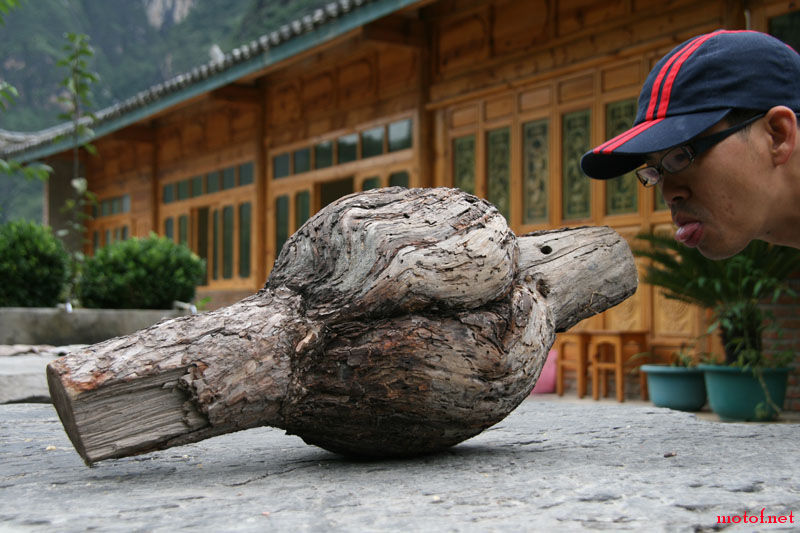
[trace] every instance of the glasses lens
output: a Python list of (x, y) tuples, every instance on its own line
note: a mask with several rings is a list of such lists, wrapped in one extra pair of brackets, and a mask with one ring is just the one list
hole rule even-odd
[(657, 168), (653, 166), (648, 166), (636, 170), (637, 177), (642, 184), (646, 187), (653, 187), (659, 182), (660, 178), (660, 174)]
[(676, 173), (686, 168), (692, 161), (692, 154), (683, 146), (677, 147), (665, 154), (661, 161), (662, 168), (668, 172), (672, 173)]

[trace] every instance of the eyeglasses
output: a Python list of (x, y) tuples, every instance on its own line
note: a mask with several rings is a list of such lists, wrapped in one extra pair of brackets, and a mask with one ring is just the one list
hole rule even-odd
[(734, 126), (707, 136), (698, 138), (686, 144), (672, 148), (664, 155), (656, 165), (649, 165), (636, 170), (636, 176), (645, 187), (653, 187), (662, 181), (664, 171), (673, 174), (681, 171), (688, 167), (698, 156), (734, 133), (744, 128), (765, 115), (765, 113), (761, 113)]

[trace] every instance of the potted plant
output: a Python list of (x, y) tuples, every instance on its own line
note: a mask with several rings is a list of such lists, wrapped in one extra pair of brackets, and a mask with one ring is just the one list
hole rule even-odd
[(645, 364), (640, 367), (640, 371), (645, 372), (647, 376), (647, 382), (650, 398), (654, 405), (682, 411), (700, 411), (706, 403), (707, 395), (703, 371), (699, 369), (693, 357), (686, 346), (682, 346), (680, 350), (672, 354), (672, 360), (670, 364)]
[(636, 250), (635, 255), (652, 259), (646, 269), (645, 282), (664, 288), (666, 296), (712, 310), (713, 321), (709, 331), (719, 331), (725, 352), (724, 365), (698, 365), (704, 374), (711, 409), (723, 419), (756, 420), (770, 420), (776, 418), (784, 401), (791, 352), (766, 354), (763, 349), (763, 337), (766, 330), (775, 327), (771, 314), (763, 307), (764, 302), (775, 301), (783, 295), (794, 295), (785, 280), (800, 267), (800, 250), (772, 245), (754, 240), (739, 254), (721, 261), (707, 259), (695, 249), (683, 246), (667, 235), (641, 234), (636, 237), (650, 245)]

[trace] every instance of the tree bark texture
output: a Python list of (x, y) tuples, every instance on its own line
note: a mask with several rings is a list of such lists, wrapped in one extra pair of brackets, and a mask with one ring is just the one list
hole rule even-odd
[(405, 456), (437, 451), (467, 439), (503, 419), (531, 392), (557, 332), (620, 302), (636, 291), (637, 277), (632, 255), (624, 240), (608, 227), (592, 227), (542, 232), (516, 237), (501, 214), (488, 202), (457, 190), (385, 188), (348, 196), (324, 208), (287, 241), (263, 290), (231, 306), (201, 315), (168, 320), (134, 334), (93, 345), (50, 364), (47, 371), (52, 398), (70, 439), (87, 464), (200, 440), (211, 436), (262, 425), (280, 427), (312, 444), (341, 453), (366, 456)]

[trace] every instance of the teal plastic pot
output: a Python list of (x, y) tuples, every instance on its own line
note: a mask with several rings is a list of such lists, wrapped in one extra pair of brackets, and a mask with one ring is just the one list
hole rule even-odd
[(650, 398), (654, 405), (682, 411), (699, 411), (706, 404), (706, 389), (703, 372), (696, 368), (661, 365), (642, 365), (640, 370), (646, 373)]
[(765, 387), (774, 405), (782, 409), (785, 399), (789, 368), (762, 369), (763, 386), (752, 370), (744, 371), (738, 367), (715, 365), (698, 365), (704, 372), (710, 407), (721, 419), (740, 421), (763, 421), (774, 420), (779, 412), (766, 400)]

